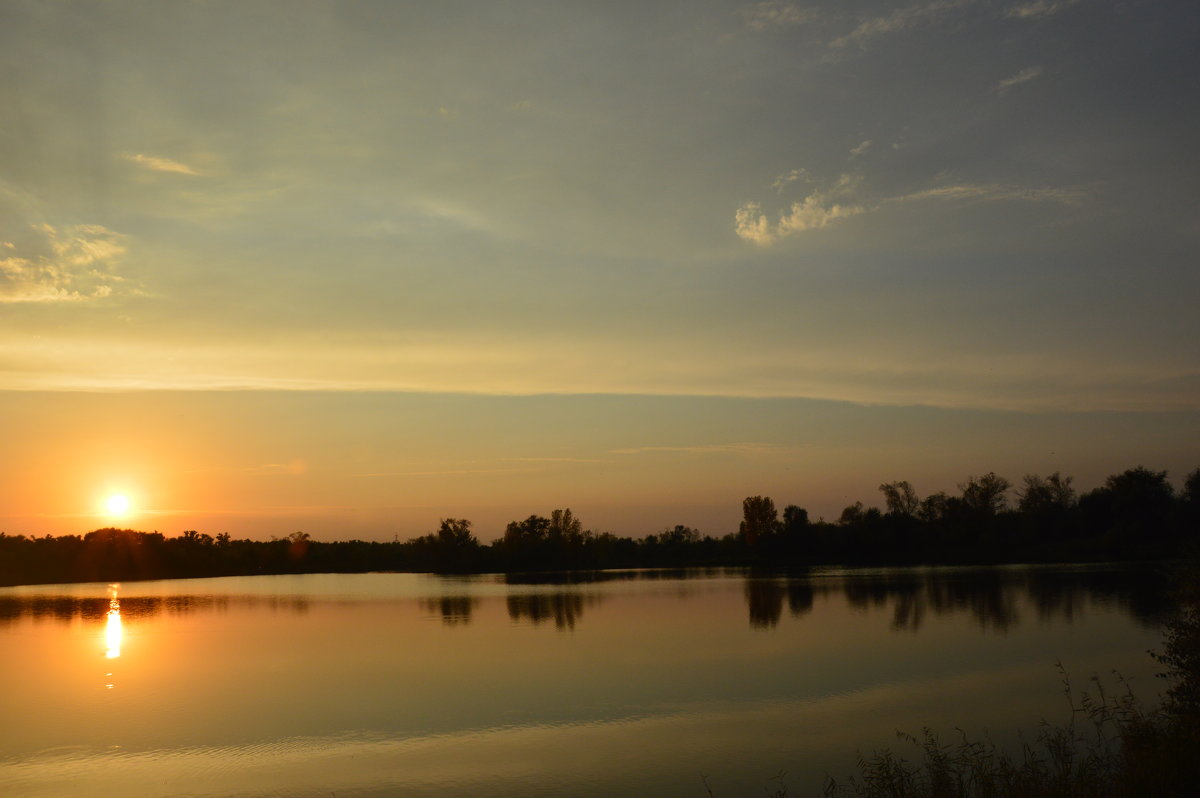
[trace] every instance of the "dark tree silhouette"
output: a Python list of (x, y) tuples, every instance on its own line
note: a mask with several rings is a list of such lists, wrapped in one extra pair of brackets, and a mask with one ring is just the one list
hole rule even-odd
[(778, 527), (778, 515), (773, 501), (770, 497), (758, 496), (744, 498), (743, 505), (743, 520), (740, 525), (739, 532), (741, 539), (752, 548), (756, 546), (760, 539), (768, 538), (774, 535)]
[(1076, 504), (1076, 494), (1071, 485), (1072, 477), (1068, 476), (1064, 477), (1057, 471), (1045, 478), (1035, 475), (1026, 475), (1023, 479), (1023, 488), (1018, 491), (1018, 510), (1023, 513), (1040, 516), (1064, 512)]
[(898, 481), (879, 485), (879, 489), (884, 495), (888, 514), (910, 517), (915, 516), (920, 507), (921, 503), (910, 483), (906, 481)]
[(962, 483), (958, 486), (962, 494), (962, 500), (967, 509), (980, 515), (991, 516), (999, 514), (1006, 507), (1006, 499), (1005, 495), (1011, 486), (1008, 480), (998, 476), (992, 471), (980, 477), (969, 477), (967, 482)]

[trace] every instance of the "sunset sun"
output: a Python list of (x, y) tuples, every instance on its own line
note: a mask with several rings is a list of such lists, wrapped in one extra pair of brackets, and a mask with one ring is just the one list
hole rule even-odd
[(119, 518), (128, 515), (131, 505), (129, 498), (123, 494), (114, 494), (107, 497), (104, 504), (107, 514), (110, 516)]

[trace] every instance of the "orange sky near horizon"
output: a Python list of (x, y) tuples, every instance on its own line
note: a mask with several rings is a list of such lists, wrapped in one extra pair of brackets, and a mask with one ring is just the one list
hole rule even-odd
[[(1176, 483), (1195, 465), (1189, 441), (1176, 435), (1180, 426), (1200, 423), (1196, 413), (1156, 420), (1132, 414), (1060, 415), (902, 408), (869, 408), (833, 402), (645, 397), (486, 397), (367, 394), (140, 392), (0, 395), (0, 410), (13, 426), (0, 467), (0, 531), (12, 534), (76, 534), (111, 525), (175, 535), (186, 529), (264, 539), (303, 530), (320, 540), (408, 538), (433, 531), (442, 517), (468, 517), (483, 541), (497, 536), (508, 521), (570, 506), (590, 529), (640, 536), (683, 523), (715, 536), (735, 531), (746, 495), (771, 495), (780, 507), (792, 503), (806, 507), (814, 517), (834, 518), (853, 501), (880, 504), (879, 483), (908, 478), (923, 496), (993, 469), (1017, 484), (1024, 473), (1072, 473), (1080, 490), (1097, 487), (1107, 475), (1140, 464), (1169, 470)], [(107, 513), (103, 504), (115, 493), (129, 497), (130, 512), (119, 518)]]

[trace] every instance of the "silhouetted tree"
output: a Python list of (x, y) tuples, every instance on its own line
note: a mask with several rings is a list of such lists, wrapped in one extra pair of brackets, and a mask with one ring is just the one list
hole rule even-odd
[(471, 521), (464, 519), (445, 518), (441, 520), (435, 539), (434, 552), (435, 569), (441, 572), (458, 572), (472, 570), (478, 558), (479, 543), (471, 531)]
[(572, 511), (568, 509), (556, 509), (552, 511), (550, 522), (547, 532), (549, 539), (560, 539), (566, 541), (578, 541), (582, 534), (582, 525), (580, 520), (574, 517)]
[(1182, 504), (1181, 522), (1183, 526), (1183, 535), (1193, 547), (1200, 538), (1200, 467), (1187, 474), (1179, 499)]
[(879, 489), (884, 495), (886, 507), (889, 514), (901, 516), (915, 516), (920, 507), (921, 503), (910, 483), (905, 481), (880, 484)]
[(1005, 495), (1011, 486), (1008, 480), (998, 476), (992, 471), (980, 477), (969, 477), (967, 482), (962, 483), (958, 486), (962, 494), (962, 499), (965, 505), (970, 511), (987, 516), (993, 516), (1001, 512), (1006, 507), (1006, 499)]
[(1057, 471), (1045, 478), (1035, 475), (1026, 475), (1023, 479), (1024, 486), (1018, 493), (1019, 502), (1018, 510), (1023, 513), (1036, 516), (1051, 513), (1060, 513), (1069, 509), (1076, 504), (1075, 490), (1071, 487), (1072, 477), (1068, 476), (1064, 477)]
[(1114, 557), (1147, 556), (1162, 556), (1170, 551), (1168, 540), (1174, 534), (1175, 503), (1172, 486), (1167, 480), (1167, 471), (1153, 471), (1139, 466), (1108, 477), (1104, 486), (1089, 492), (1080, 498), (1079, 509), (1083, 526), (1102, 533), (1101, 543)]
[(758, 496), (744, 498), (743, 505), (743, 520), (740, 525), (739, 532), (741, 539), (752, 548), (756, 546), (760, 539), (773, 536), (778, 527), (778, 515), (773, 501), (770, 497)]
[(811, 559), (812, 549), (812, 531), (807, 510), (796, 505), (787, 505), (784, 510), (779, 535), (780, 542), (779, 555), (783, 560), (791, 564), (798, 564), (807, 562)]
[(466, 548), (477, 543), (471, 531), (471, 521), (464, 519), (445, 518), (441, 520), (437, 536), (439, 544), (452, 549)]
[(855, 502), (855, 503), (844, 508), (841, 513), (837, 522), (840, 526), (851, 526), (860, 524), (864, 521), (865, 513), (864, 504), (860, 501)]
[(929, 495), (921, 503), (916, 514), (919, 519), (926, 523), (933, 523), (943, 520), (947, 515), (950, 498), (943, 490)]
[(784, 529), (793, 530), (801, 530), (809, 526), (810, 523), (808, 511), (804, 508), (794, 505), (789, 505), (784, 508), (783, 521)]
[(1180, 498), (1187, 503), (1194, 504), (1200, 504), (1200, 468), (1196, 468), (1186, 476)]
[[(288, 536), (287, 541), (287, 553), (290, 560), (297, 562), (304, 559), (308, 553), (311, 542), (311, 538), (308, 533), (301, 531), (296, 531)], [(209, 545), (213, 541), (209, 538)]]

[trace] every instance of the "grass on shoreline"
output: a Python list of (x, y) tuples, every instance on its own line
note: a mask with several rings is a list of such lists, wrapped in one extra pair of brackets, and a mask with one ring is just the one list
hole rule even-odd
[[(824, 792), (826, 798), (1116, 798), (1182, 798), (1196, 795), (1200, 787), (1200, 604), (1192, 594), (1180, 615), (1166, 627), (1162, 653), (1151, 653), (1164, 668), (1162, 675), (1168, 684), (1161, 707), (1145, 712), (1118, 674), (1121, 690), (1114, 695), (1094, 676), (1091, 689), (1076, 699), (1064, 672), (1064, 684), (1072, 715), (1065, 725), (1042, 724), (1035, 739), (1015, 755), (1001, 750), (988, 740), (973, 739), (960, 730), (958, 739), (947, 743), (926, 728), (920, 737), (901, 734), (901, 740), (916, 753), (912, 760), (887, 750), (859, 759), (859, 774), (843, 781), (828, 779)], [(770, 798), (783, 798), (789, 794), (785, 786), (767, 793)]]

